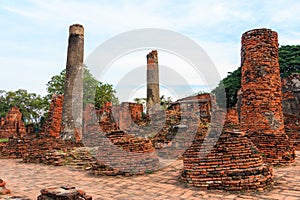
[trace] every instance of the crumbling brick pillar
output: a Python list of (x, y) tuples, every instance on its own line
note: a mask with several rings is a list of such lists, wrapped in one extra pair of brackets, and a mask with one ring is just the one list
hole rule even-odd
[(155, 106), (155, 107), (160, 105), (159, 83), (159, 76), (158, 61), (157, 52), (156, 50), (152, 50), (147, 56), (147, 98), (146, 102), (147, 110), (148, 113), (149, 109)]
[(75, 24), (69, 27), (69, 31), (68, 50), (67, 57), (66, 72), (64, 94), (63, 108), (62, 119), (62, 126), (61, 135), (62, 139), (67, 140), (73, 140), (78, 139), (78, 135), (80, 135), (81, 131), (80, 127), (82, 123), (82, 113), (83, 83), (82, 85), (83, 77), (83, 66), (84, 44), (84, 30), (83, 25)]
[(284, 127), (282, 109), (282, 101), (281, 86), (280, 71), (278, 59), (278, 37), (277, 33), (269, 29), (256, 29), (244, 33), (242, 37), (241, 59), (242, 71), (242, 92), (241, 113), (240, 124), (242, 130), (246, 131), (248, 136), (258, 148), (262, 154), (266, 162), (274, 164), (285, 164), (293, 161), (295, 156), (293, 148), (290, 145), (288, 136), (285, 134)]

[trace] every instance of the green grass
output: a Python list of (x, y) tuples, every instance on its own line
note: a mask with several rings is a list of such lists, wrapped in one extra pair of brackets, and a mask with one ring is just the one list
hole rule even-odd
[(0, 138), (0, 143), (8, 142), (8, 138)]

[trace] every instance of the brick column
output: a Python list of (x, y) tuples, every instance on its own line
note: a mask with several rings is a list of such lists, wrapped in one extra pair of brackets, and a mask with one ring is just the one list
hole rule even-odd
[(75, 129), (82, 124), (82, 104), (83, 92), (82, 88), (83, 72), (83, 65), (84, 43), (84, 30), (83, 25), (75, 24), (69, 27), (69, 31), (68, 52), (67, 57), (66, 72), (64, 94), (63, 108), (62, 119), (62, 126), (61, 135), (62, 139), (67, 140), (73, 140), (78, 139), (78, 135), (82, 134), (81, 133), (81, 129)]
[(241, 59), (242, 71), (242, 96), (240, 125), (242, 130), (246, 131), (250, 138), (262, 153), (266, 161), (275, 164), (283, 164), (292, 161), (294, 157), (294, 151), (289, 145), (289, 140), (284, 131), (284, 127), (282, 109), (282, 99), (281, 88), (280, 69), (278, 59), (278, 37), (277, 33), (269, 29), (256, 29), (244, 33), (242, 37)]
[(157, 52), (156, 50), (152, 50), (147, 56), (147, 98), (146, 102), (147, 106), (147, 112), (154, 106), (159, 106), (160, 104), (159, 84), (159, 76), (158, 61)]

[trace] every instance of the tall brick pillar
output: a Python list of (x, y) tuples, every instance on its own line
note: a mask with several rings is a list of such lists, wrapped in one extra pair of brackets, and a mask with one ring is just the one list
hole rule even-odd
[(62, 119), (62, 126), (61, 135), (62, 139), (67, 140), (73, 140), (78, 139), (82, 129), (78, 128), (82, 123), (82, 107), (83, 89), (82, 91), (83, 83), (82, 85), (83, 77), (83, 66), (84, 44), (84, 30), (83, 25), (75, 24), (69, 27), (69, 31), (68, 50), (67, 57), (66, 72), (64, 94), (63, 108)]
[(254, 29), (243, 34), (242, 37), (241, 60), (242, 70), (242, 92), (241, 113), (240, 124), (242, 130), (246, 131), (248, 136), (258, 148), (262, 154), (266, 162), (274, 164), (285, 164), (293, 161), (295, 156), (294, 150), (290, 144), (288, 136), (285, 134), (284, 127), (282, 109), (282, 101), (281, 86), (280, 71), (278, 59), (278, 37), (277, 33), (269, 29)]
[(160, 104), (159, 84), (159, 76), (158, 61), (157, 52), (156, 50), (152, 50), (147, 56), (147, 98), (146, 102), (147, 106), (147, 112), (154, 106), (159, 106)]

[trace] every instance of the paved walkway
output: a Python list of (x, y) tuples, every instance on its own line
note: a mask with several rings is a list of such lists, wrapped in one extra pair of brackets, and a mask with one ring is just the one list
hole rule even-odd
[(128, 177), (94, 177), (85, 172), (73, 171), (65, 167), (59, 167), (31, 164), (20, 163), (20, 160), (0, 160), (0, 178), (4, 179), (7, 183), (7, 188), (12, 190), (12, 195), (25, 195), (33, 199), (37, 197), (41, 188), (68, 185), (72, 185), (84, 190), (95, 199), (122, 199), (126, 200), (137, 199), (149, 199), (153, 200), (160, 199), (166, 200), (171, 199), (188, 199), (192, 200), (207, 199), (232, 199), (236, 200), (241, 199), (277, 199), (292, 200), (300, 199), (300, 152), (297, 152), (298, 156), (295, 164), (287, 167), (274, 169), (276, 183), (273, 189), (269, 191), (248, 193), (231, 194), (226, 192), (216, 191), (204, 191), (197, 188), (188, 188), (183, 184), (178, 182), (179, 171), (182, 167), (182, 161), (178, 160), (171, 165), (155, 173), (142, 176)]

